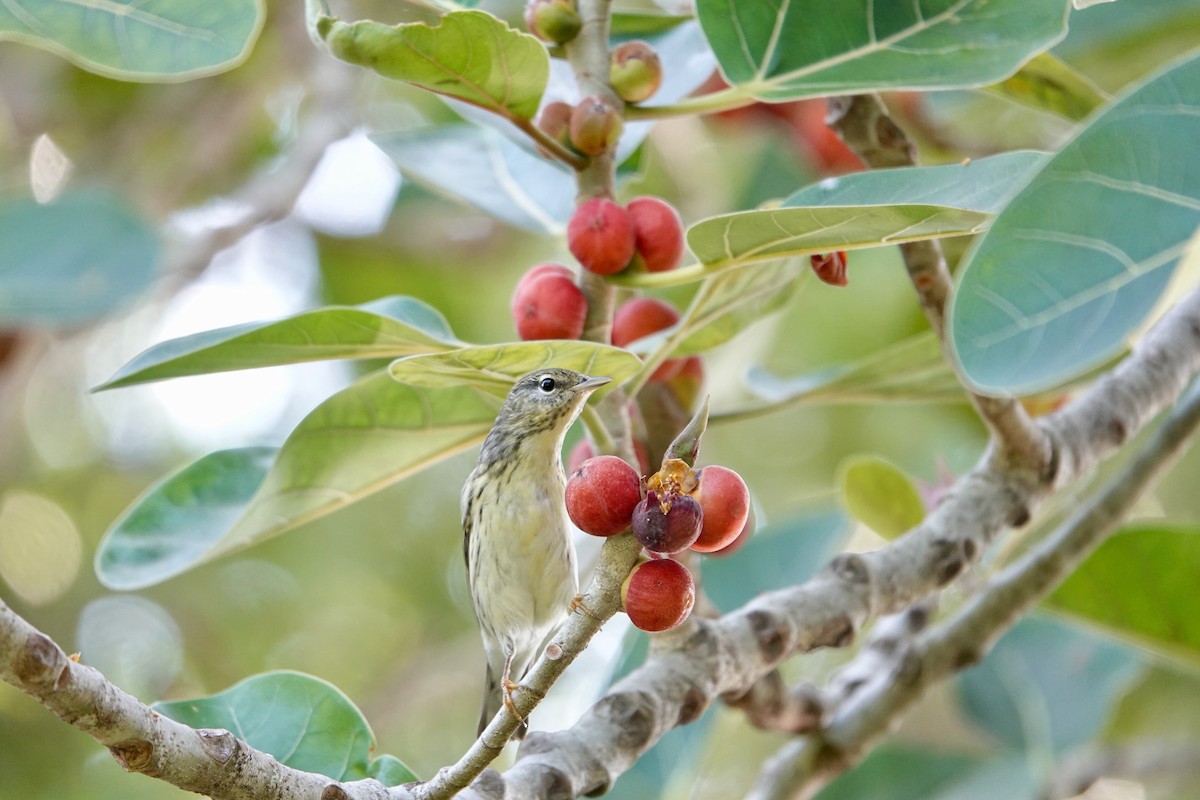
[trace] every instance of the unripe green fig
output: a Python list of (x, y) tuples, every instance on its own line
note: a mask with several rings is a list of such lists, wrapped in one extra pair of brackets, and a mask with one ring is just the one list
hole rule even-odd
[(610, 63), (610, 83), (617, 95), (626, 102), (639, 103), (651, 97), (660, 87), (663, 77), (663, 69), (658, 55), (654, 49), (644, 41), (636, 40), (623, 43), (613, 50)]
[(569, 0), (530, 0), (523, 11), (528, 31), (544, 41), (560, 45), (570, 41), (577, 36), (582, 26), (582, 22), (573, 2)]
[(623, 121), (620, 113), (610, 103), (600, 96), (590, 96), (581, 101), (575, 108), (571, 116), (569, 129), (570, 141), (575, 148), (588, 155), (597, 155), (615, 147), (620, 137), (623, 127)]

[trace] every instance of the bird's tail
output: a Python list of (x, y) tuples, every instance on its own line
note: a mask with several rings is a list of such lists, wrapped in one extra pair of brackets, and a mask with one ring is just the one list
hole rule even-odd
[[(477, 736), (481, 735), (491, 721), (499, 711), (503, 704), (502, 697), (501, 677), (489, 662), (486, 668), (481, 713), (478, 725)], [(523, 740), (528, 730), (528, 724), (526, 720), (522, 720), (512, 737), (518, 740)]]

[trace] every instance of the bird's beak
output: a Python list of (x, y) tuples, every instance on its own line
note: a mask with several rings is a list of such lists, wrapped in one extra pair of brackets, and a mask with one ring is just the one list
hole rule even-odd
[(600, 376), (601, 377), (589, 377), (575, 386), (576, 391), (585, 392), (589, 392), (611, 382), (612, 378)]

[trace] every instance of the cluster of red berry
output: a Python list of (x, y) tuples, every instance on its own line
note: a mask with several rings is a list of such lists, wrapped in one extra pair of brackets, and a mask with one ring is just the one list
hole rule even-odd
[(571, 472), (565, 495), (568, 516), (583, 532), (607, 538), (630, 528), (648, 556), (634, 568), (622, 588), (622, 606), (634, 624), (645, 631), (661, 631), (677, 626), (687, 618), (695, 601), (694, 581), (686, 566), (668, 557), (688, 550), (708, 554), (728, 553), (750, 530), (750, 496), (746, 484), (734, 470), (714, 465), (695, 470), (679, 458), (666, 458), (657, 473), (642, 479), (635, 468), (616, 456), (590, 457)]
[[(683, 226), (678, 212), (668, 203), (657, 197), (636, 197), (624, 207), (609, 199), (595, 198), (579, 205), (568, 226), (568, 248), (585, 270), (607, 276), (628, 268), (656, 272), (673, 269), (680, 264), (684, 251)], [(587, 314), (587, 301), (571, 270), (562, 264), (548, 263), (535, 266), (519, 280), (510, 305), (517, 332), (522, 340), (578, 339), (582, 334)], [(625, 302), (614, 314), (610, 341), (619, 347), (676, 324), (681, 316), (672, 305), (656, 298), (638, 297)], [(688, 359), (670, 359), (655, 371), (652, 380), (668, 380), (683, 371)]]

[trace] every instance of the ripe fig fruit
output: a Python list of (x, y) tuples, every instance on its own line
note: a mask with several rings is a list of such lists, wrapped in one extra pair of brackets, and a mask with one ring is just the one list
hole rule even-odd
[(749, 491), (743, 479), (734, 471), (722, 466), (711, 465), (698, 470), (699, 483), (692, 496), (697, 499), (703, 512), (702, 532), (691, 547), (695, 552), (708, 553), (723, 549), (734, 541), (746, 525), (750, 504)]
[(825, 254), (815, 254), (810, 257), (810, 263), (813, 270), (819, 279), (828, 284), (841, 287), (848, 285), (847, 268), (847, 255), (845, 251), (835, 251)]
[(700, 504), (691, 495), (669, 493), (661, 495), (653, 490), (648, 490), (645, 498), (638, 503), (633, 513), (632, 526), (634, 535), (647, 550), (657, 553), (670, 554), (681, 552), (691, 546), (698, 538), (702, 529), (703, 516)]
[(653, 559), (636, 565), (621, 587), (622, 606), (633, 624), (640, 629), (650, 632), (658, 632), (668, 630), (677, 626), (687, 619), (695, 602), (695, 584), (687, 568), (678, 562), (670, 559)]
[(561, 45), (574, 39), (578, 34), (582, 26), (582, 21), (572, 0), (530, 0), (525, 7), (524, 18), (529, 32), (543, 41)]
[(617, 95), (626, 102), (636, 103), (646, 100), (656, 92), (662, 83), (663, 69), (658, 53), (647, 43), (639, 40), (625, 42), (616, 47), (611, 54), (610, 73), (610, 83)]
[[(610, 341), (616, 346), (623, 347), (639, 339), (674, 325), (680, 318), (679, 312), (667, 302), (654, 298), (640, 297), (629, 300), (618, 309), (614, 316)], [(667, 359), (655, 370), (651, 377), (652, 381), (668, 381), (678, 375), (684, 365), (685, 359)]]
[(600, 96), (591, 96), (582, 100), (574, 109), (571, 116), (569, 128), (570, 143), (580, 152), (590, 155), (598, 155), (614, 147), (619, 139), (623, 128), (622, 116), (610, 103)]
[(680, 264), (684, 251), (684, 235), (682, 221), (676, 209), (664, 200), (654, 197), (638, 197), (628, 202), (626, 208), (633, 223), (636, 250), (648, 272), (659, 272), (672, 270)]
[(616, 456), (607, 455), (590, 458), (571, 474), (566, 486), (565, 501), (569, 517), (583, 532), (602, 537), (612, 536), (628, 528), (635, 508), (641, 500), (640, 478), (634, 468)]
[(606, 198), (594, 198), (579, 205), (568, 224), (567, 233), (568, 248), (584, 268), (596, 274), (605, 275), (614, 274), (624, 269), (633, 258), (635, 243), (633, 228), (627, 212), (620, 205)]
[(556, 271), (546, 270), (528, 280), (522, 280), (515, 292), (510, 305), (518, 335), (524, 341), (551, 339), (579, 339), (583, 331), (587, 313), (587, 303), (585, 295), (572, 279)]

